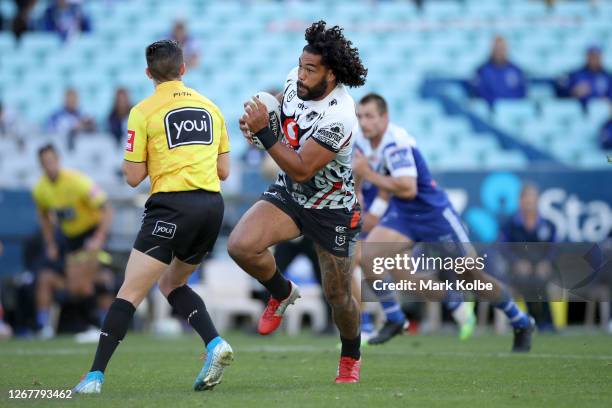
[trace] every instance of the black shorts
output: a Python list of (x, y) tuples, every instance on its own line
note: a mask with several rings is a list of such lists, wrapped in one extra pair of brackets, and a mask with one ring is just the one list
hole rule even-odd
[(65, 267), (65, 263), (67, 255), (84, 249), (86, 243), (95, 233), (98, 227), (96, 224), (94, 227), (74, 237), (67, 237), (61, 232), (57, 232), (56, 235), (57, 244), (59, 249), (59, 259), (55, 260), (50, 260), (45, 256), (42, 266), (45, 268), (50, 269), (63, 275)]
[(92, 228), (74, 237), (68, 237), (64, 236), (60, 244), (61, 249), (64, 254), (68, 254), (74, 252), (84, 249), (85, 245), (90, 238), (94, 235), (98, 227), (97, 225)]
[(224, 202), (220, 193), (210, 192), (203, 190), (155, 193), (146, 201), (142, 225), (134, 244), (135, 249), (148, 255), (168, 265), (175, 256), (181, 261), (195, 265), (199, 264), (212, 249), (219, 233), (224, 213)]
[(347, 257), (352, 256), (362, 224), (359, 203), (352, 210), (344, 209), (305, 209), (293, 200), (292, 196), (282, 186), (272, 185), (262, 195), (260, 199), (269, 202), (291, 217), (304, 236), (308, 237), (332, 254), (339, 257)]

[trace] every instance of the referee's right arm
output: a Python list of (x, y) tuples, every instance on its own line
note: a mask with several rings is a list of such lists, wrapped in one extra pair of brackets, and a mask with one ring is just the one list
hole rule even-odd
[(127, 183), (132, 187), (136, 187), (148, 176), (147, 165), (147, 137), (145, 120), (137, 109), (132, 108), (129, 115), (128, 122), (128, 139), (125, 147), (124, 160), (122, 170)]

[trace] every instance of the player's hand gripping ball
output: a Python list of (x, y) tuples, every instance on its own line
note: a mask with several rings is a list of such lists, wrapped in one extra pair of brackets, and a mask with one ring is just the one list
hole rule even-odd
[(245, 113), (240, 120), (240, 128), (243, 134), (250, 143), (263, 150), (265, 148), (255, 134), (269, 125), (277, 140), (281, 137), (280, 110), (280, 102), (272, 95), (265, 92), (258, 92), (251, 101), (245, 102)]

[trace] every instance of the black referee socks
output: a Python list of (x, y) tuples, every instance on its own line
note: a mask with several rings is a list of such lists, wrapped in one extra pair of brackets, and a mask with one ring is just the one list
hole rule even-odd
[(289, 282), (280, 272), (277, 268), (272, 278), (266, 281), (259, 281), (270, 293), (275, 299), (281, 301), (287, 298), (291, 291), (291, 287)]
[(93, 364), (90, 371), (99, 371), (104, 372), (109, 361), (118, 345), (125, 336), (136, 309), (131, 302), (120, 298), (116, 298), (110, 307), (103, 324), (99, 341)]
[(187, 285), (184, 285), (175, 289), (168, 295), (167, 299), (169, 303), (181, 316), (185, 318), (206, 344), (219, 335), (206, 309), (204, 302), (201, 297), (197, 294)]

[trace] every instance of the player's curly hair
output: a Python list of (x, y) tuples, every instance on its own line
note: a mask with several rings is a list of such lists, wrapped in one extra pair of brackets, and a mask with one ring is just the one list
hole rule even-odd
[(342, 27), (336, 26), (327, 29), (325, 21), (321, 20), (312, 24), (305, 32), (305, 38), (308, 44), (303, 49), (310, 53), (321, 55), (323, 64), (332, 70), (338, 82), (346, 85), (350, 87), (358, 87), (364, 85), (365, 83), (368, 70), (364, 67), (360, 58), (357, 48), (353, 47), (351, 42), (344, 37)]

